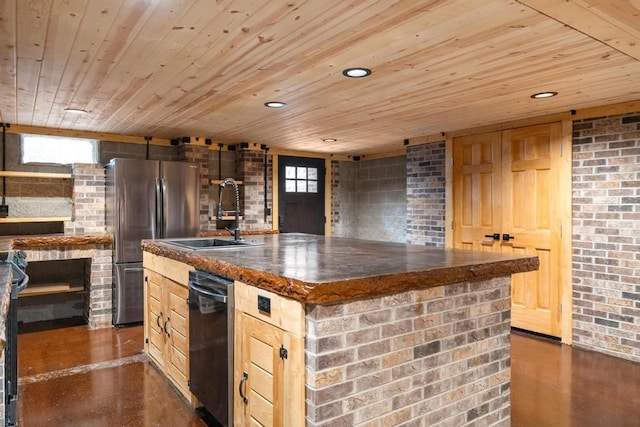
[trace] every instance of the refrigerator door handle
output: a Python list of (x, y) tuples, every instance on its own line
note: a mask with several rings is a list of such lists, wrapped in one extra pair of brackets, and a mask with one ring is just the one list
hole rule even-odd
[(163, 237), (162, 228), (163, 219), (162, 216), (162, 212), (163, 200), (161, 186), (161, 178), (156, 178), (155, 188), (156, 192), (156, 201), (155, 206), (156, 210), (155, 223), (155, 229), (152, 234), (154, 239)]
[(161, 221), (162, 219), (161, 237), (163, 238), (167, 237), (167, 218), (166, 218), (168, 211), (168, 203), (169, 199), (167, 196), (167, 191), (166, 182), (164, 178), (160, 178), (162, 189), (161, 187), (162, 197), (162, 216)]

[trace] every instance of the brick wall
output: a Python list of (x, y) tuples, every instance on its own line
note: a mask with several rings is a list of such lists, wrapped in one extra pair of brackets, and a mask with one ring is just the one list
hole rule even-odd
[(471, 283), (464, 283), (363, 300), (340, 305), (307, 307), (306, 372), (307, 426), (419, 426), (510, 425), (510, 277)]
[[(265, 153), (261, 151), (245, 150), (239, 150), (236, 155), (238, 179), (243, 181), (241, 188), (241, 210), (243, 217), (241, 224), (241, 229), (255, 230), (272, 229), (272, 215), (265, 215), (265, 205), (264, 201), (265, 189)], [(267, 208), (272, 209), (272, 187), (271, 183), (272, 179), (272, 156), (267, 156)]]
[(72, 220), (64, 222), (64, 233), (69, 235), (88, 234), (102, 234), (106, 232), (105, 221), (105, 170), (101, 165), (95, 164), (74, 164), (72, 173), (74, 177), (73, 183), (72, 206)]
[(640, 362), (640, 113), (630, 115), (583, 120), (574, 122), (573, 155), (573, 342), (575, 346), (589, 349)]
[(406, 224), (407, 220), (406, 207), (406, 162), (404, 156), (400, 156), (368, 161), (350, 162), (332, 162), (332, 211), (338, 212), (338, 217), (332, 219), (333, 235), (341, 237), (350, 237), (363, 239), (399, 242), (406, 243)]
[(210, 184), (210, 175), (209, 171), (210, 157), (210, 151), (207, 146), (199, 146), (188, 144), (181, 144), (179, 151), (179, 159), (191, 163), (196, 163), (200, 165), (200, 213), (199, 217), (200, 225), (200, 230), (204, 231), (216, 229), (216, 221), (211, 221), (210, 217), (214, 215), (215, 209), (214, 202), (211, 198), (211, 193), (214, 186)]
[(445, 237), (445, 194), (446, 190), (445, 169), (445, 142), (439, 142), (407, 147), (407, 243), (431, 246), (444, 247)]
[(44, 248), (24, 249), (29, 262), (62, 260), (69, 259), (90, 259), (91, 265), (87, 282), (84, 307), (84, 314), (88, 324), (91, 328), (108, 327), (112, 324), (112, 250), (111, 245), (97, 244), (89, 245), (72, 245), (52, 246)]

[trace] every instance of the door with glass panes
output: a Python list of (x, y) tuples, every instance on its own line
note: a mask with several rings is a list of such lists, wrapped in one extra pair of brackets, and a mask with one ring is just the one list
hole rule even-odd
[(297, 232), (321, 235), (325, 235), (325, 160), (316, 158), (306, 158), (286, 156), (278, 156), (278, 180), (279, 189), (278, 193), (279, 225), (279, 231), (283, 233), (292, 232)]

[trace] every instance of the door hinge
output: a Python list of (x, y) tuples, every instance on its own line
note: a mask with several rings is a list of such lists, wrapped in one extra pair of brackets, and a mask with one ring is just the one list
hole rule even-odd
[(455, 221), (451, 221), (451, 229), (454, 230), (455, 228)]
[(282, 344), (279, 350), (279, 357), (284, 360), (288, 358), (288, 351)]
[(563, 236), (563, 233), (562, 224), (560, 224), (560, 238), (564, 237)]
[(560, 157), (563, 157), (563, 145), (560, 145)]
[(147, 338), (145, 338), (145, 344), (149, 344), (149, 339)]

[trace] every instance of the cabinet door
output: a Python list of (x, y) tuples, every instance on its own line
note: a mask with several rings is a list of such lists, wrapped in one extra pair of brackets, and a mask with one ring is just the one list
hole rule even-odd
[(188, 289), (184, 286), (165, 278), (164, 287), (163, 299), (166, 315), (164, 326), (167, 342), (165, 361), (165, 369), (167, 374), (173, 381), (178, 388), (188, 397), (188, 353), (189, 349), (188, 342)]
[(259, 425), (267, 427), (284, 425), (283, 410), (285, 405), (284, 398), (284, 385), (283, 376), (285, 360), (280, 358), (280, 348), (283, 342), (285, 331), (241, 312), (236, 312), (236, 363), (234, 375), (234, 382), (236, 394), (234, 398), (234, 424), (238, 426), (246, 426)]
[(145, 329), (147, 353), (160, 368), (164, 368), (164, 357), (165, 339), (163, 327), (164, 317), (162, 306), (162, 289), (163, 277), (149, 270), (145, 270)]

